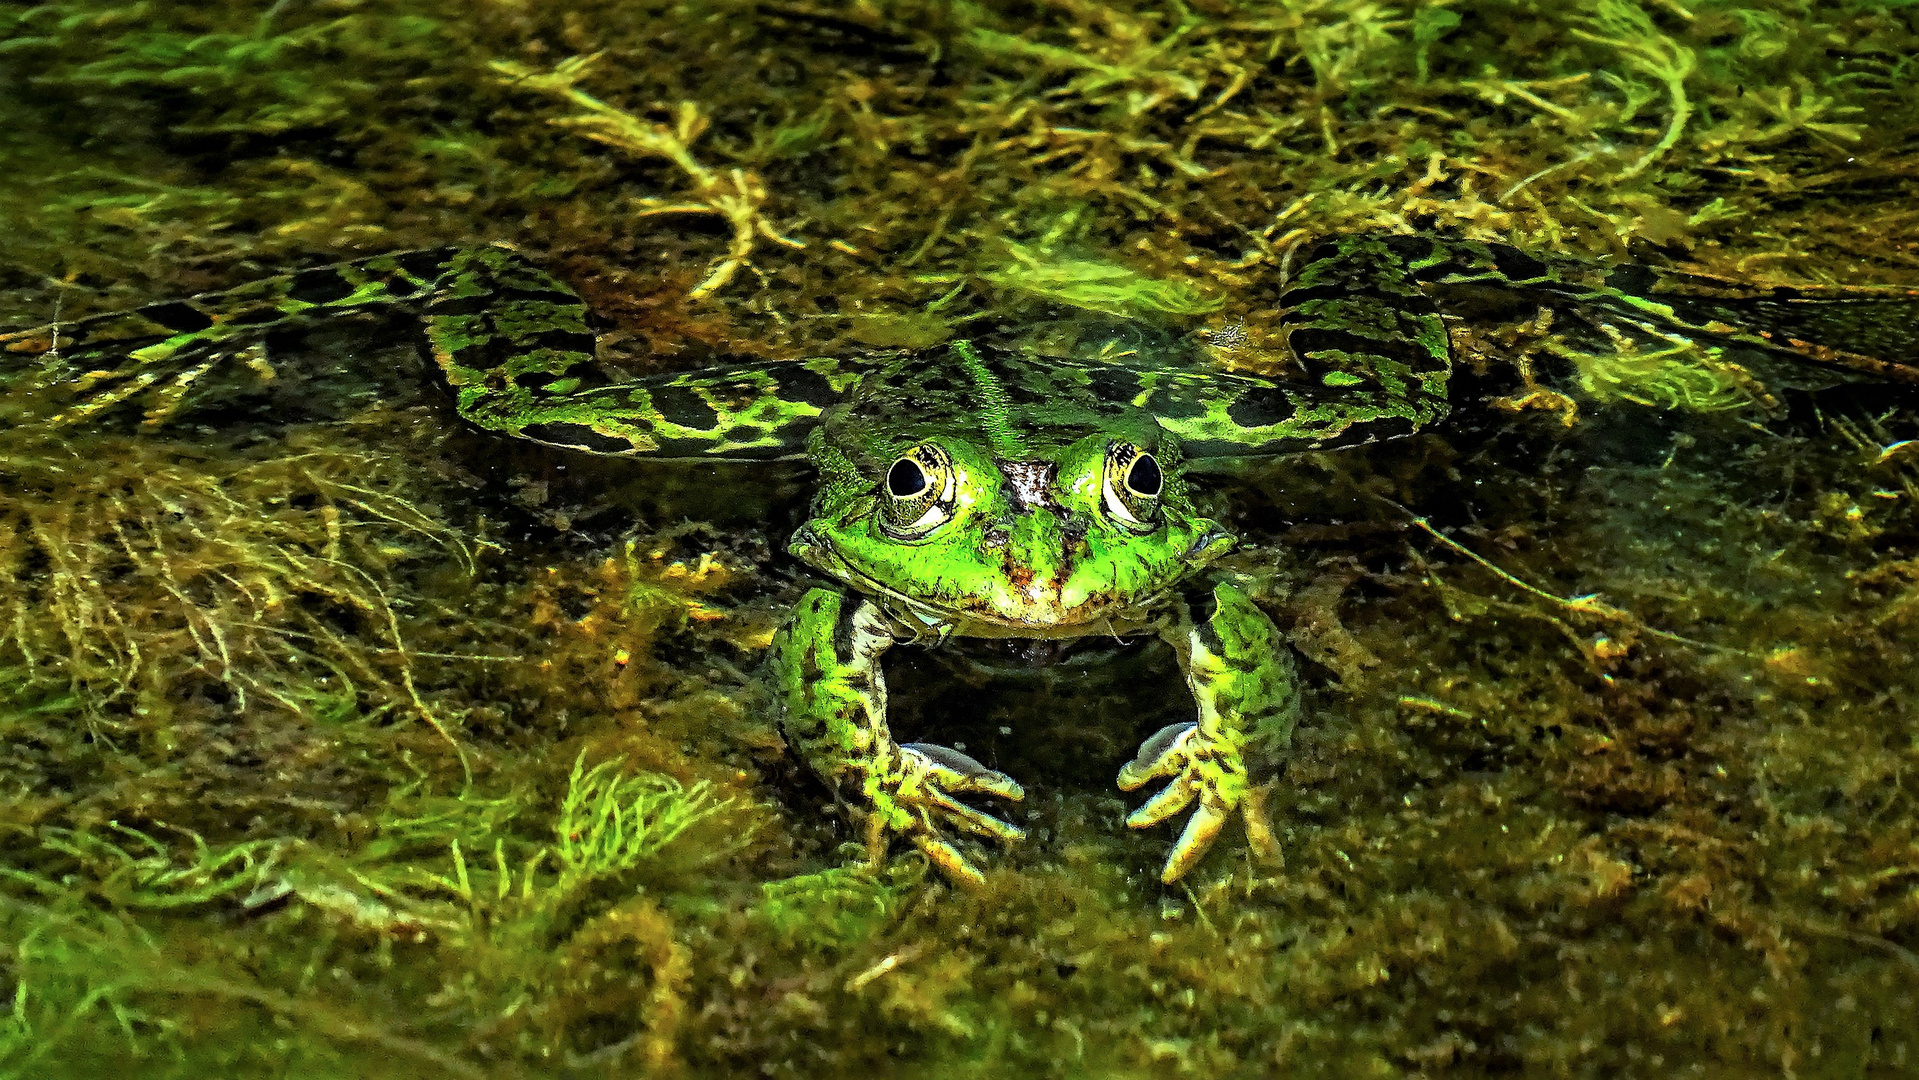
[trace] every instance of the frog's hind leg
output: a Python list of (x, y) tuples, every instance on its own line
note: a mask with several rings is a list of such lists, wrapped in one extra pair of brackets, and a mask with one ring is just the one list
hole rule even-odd
[(1358, 234), (1334, 238), (1314, 248), (1275, 300), (1285, 341), (1306, 379), (1276, 380), (1234, 373), (1108, 367), (1093, 377), (1105, 397), (1130, 401), (1154, 415), (1163, 428), (1179, 437), (1188, 458), (1245, 458), (1345, 446), (1410, 435), (1446, 416), (1453, 355), (1449, 334), (1413, 263), (1394, 237)]
[(65, 323), (0, 334), (0, 356), (26, 361), (8, 368), (35, 368), (39, 385), (59, 388), (58, 412), (47, 420), (55, 427), (75, 423), (137, 397), (148, 401), (147, 423), (159, 423), (172, 414), (193, 384), (221, 362), (247, 357), (271, 333), (340, 315), (404, 309), (423, 300), (462, 250), (441, 248), (396, 253), (314, 268), (214, 293), (208, 293)]
[(1449, 336), (1435, 306), (1422, 289), (1415, 264), (1386, 237), (1358, 234), (1334, 238), (1314, 248), (1279, 298), (1280, 325), (1289, 349), (1308, 376), (1325, 388), (1355, 400), (1366, 400), (1379, 416), (1376, 426), (1401, 426), (1409, 433), (1445, 416), (1453, 356)]
[[(1919, 384), (1919, 289), (1872, 286), (1763, 287), (1637, 264), (1602, 266), (1561, 258), (1538, 258), (1507, 245), (1417, 236), (1389, 236), (1378, 240), (1402, 259), (1413, 277), (1434, 293), (1444, 310), (1489, 294), (1502, 294), (1530, 313), (1544, 307), (1559, 316), (1554, 329), (1574, 349), (1621, 353), (1690, 352), (1713, 363), (1759, 364), (1767, 380), (1812, 387), (1857, 378)], [(1809, 368), (1829, 373), (1823, 379)]]
[(1709, 279), (1667, 275), (1648, 292), (1626, 292), (1624, 287), (1651, 276), (1631, 267), (1610, 274), (1607, 281), (1618, 283), (1626, 303), (1685, 334), (1747, 354), (1757, 351), (1812, 364), (1839, 379), (1861, 378), (1919, 386), (1919, 289), (1874, 286), (1784, 287), (1743, 287)]
[(458, 254), (422, 306), (426, 346), (465, 420), (483, 429), (561, 447), (611, 456), (761, 460), (797, 457), (822, 411), (831, 406), (862, 369), (858, 363), (822, 358), (799, 361), (750, 361), (690, 372), (615, 381), (597, 361), (587, 307), (565, 284), (509, 249), (493, 247)]

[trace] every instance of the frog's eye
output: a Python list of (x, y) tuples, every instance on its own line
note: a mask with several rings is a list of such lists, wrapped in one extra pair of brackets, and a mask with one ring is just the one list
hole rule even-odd
[(1133, 459), (1127, 469), (1123, 482), (1127, 490), (1137, 498), (1156, 498), (1160, 495), (1163, 484), (1163, 476), (1155, 457), (1148, 453), (1143, 453)]
[(955, 471), (946, 452), (934, 444), (924, 444), (910, 450), (890, 466), (882, 484), (879, 519), (882, 530), (896, 539), (916, 539), (927, 535), (951, 516), (957, 484)]
[(1164, 474), (1156, 458), (1152, 453), (1131, 444), (1115, 443), (1109, 448), (1103, 484), (1103, 502), (1108, 515), (1128, 526), (1139, 529), (1149, 529), (1157, 525), (1160, 514), (1160, 497), (1164, 488)]

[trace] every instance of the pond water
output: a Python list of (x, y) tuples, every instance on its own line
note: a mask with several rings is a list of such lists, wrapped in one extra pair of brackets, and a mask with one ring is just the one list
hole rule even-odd
[[(1919, 4), (1860, 0), (1010, 3), (77, 2), (0, 5), (0, 955), (0, 1075), (24, 1077), (1895, 1076), (1919, 1076), (1919, 796), (1903, 782), (1919, 756), (1919, 292)], [(1655, 336), (1611, 300), (1500, 280), (1432, 282), (1454, 355), (1445, 422), (1363, 445), (1197, 462), (1167, 490), (1240, 538), (1204, 573), (1237, 589), (1289, 642), (1303, 703), (1264, 811), (1277, 852), (1251, 844), (1238, 817), (1176, 883), (1160, 876), (1180, 824), (1126, 828), (1145, 795), (1113, 786), (1143, 738), (1192, 714), (1174, 634), (900, 645), (885, 658), (894, 735), (958, 748), (1023, 785), (1021, 802), (978, 801), (1026, 832), (1018, 843), (957, 841), (980, 881), (957, 881), (900, 837), (875, 861), (866, 832), (786, 744), (762, 669), (779, 625), (823, 576), (786, 552), (819, 484), (819, 454), (727, 462), (609, 457), (523, 440), (448, 396), (416, 303), (317, 300), (339, 263), (431, 248), (422, 269), (498, 242), (584, 298), (605, 380), (903, 354), (933, 366), (957, 339), (997, 344), (1051, 372), (1162, 361), (1299, 387), (1278, 298), (1325, 237), (1370, 233), (1513, 245), (1572, 280), (1693, 296), (1692, 331)], [(1845, 354), (1725, 336), (1767, 329)], [(129, 322), (105, 315), (215, 292)], [(978, 431), (1009, 432), (984, 395)]]

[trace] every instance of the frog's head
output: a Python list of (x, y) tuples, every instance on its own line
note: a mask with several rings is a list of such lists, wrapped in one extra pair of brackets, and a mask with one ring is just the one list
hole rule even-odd
[(1040, 438), (1014, 443), (922, 428), (855, 449), (818, 437), (813, 451), (825, 485), (810, 520), (795, 534), (789, 550), (805, 562), (861, 591), (888, 597), (934, 622), (949, 619), (1025, 630), (1088, 625), (1163, 591), (1230, 549), (1236, 541), (1218, 523), (1195, 512), (1181, 476), (1179, 447), (1148, 417), (1137, 414), (1070, 441)]

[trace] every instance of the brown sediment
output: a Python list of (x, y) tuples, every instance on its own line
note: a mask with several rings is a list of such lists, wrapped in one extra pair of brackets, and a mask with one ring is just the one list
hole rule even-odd
[[(1173, 1076), (1441, 1073), (1902, 1075), (1913, 1071), (1919, 810), (1912, 792), (1919, 544), (1912, 407), (1893, 402), (1755, 429), (1743, 413), (1680, 418), (1618, 403), (1476, 421), (1387, 448), (1306, 457), (1219, 497), (1252, 545), (1223, 568), (1306, 635), (1310, 710), (1268, 811), (1285, 870), (1248, 859), (1233, 829), (1179, 891), (1155, 884), (1168, 835), (1127, 833), (1110, 775), (1166, 716), (1139, 714), (1134, 653), (1074, 688), (895, 682), (899, 727), (930, 721), (1036, 790), (1024, 846), (989, 858), (981, 895), (951, 892), (908, 854), (868, 869), (841, 854), (850, 834), (794, 772), (748, 678), (773, 626), (807, 584), (776, 558), (800, 485), (767, 472), (642, 473), (461, 436), (431, 394), (395, 401), (399, 378), (276, 406), (336, 405), (289, 420), (216, 406), (259, 385), (204, 379), (161, 431), (137, 434), (115, 414), (51, 438), (22, 427), (45, 391), (14, 386), (0, 402), (0, 955), (11, 1011), (0, 1026), (0, 1071), (51, 1077), (130, 1073), (428, 1075), (867, 1076), (890, 1072)], [(380, 250), (505, 239), (547, 260), (606, 314), (611, 373), (693, 368), (735, 353), (787, 357), (848, 349), (870, 319), (911, 321), (919, 340), (1068, 305), (1203, 323), (1231, 342), (1234, 367), (1284, 373), (1271, 282), (1306, 238), (1339, 229), (1416, 227), (1771, 284), (1919, 283), (1919, 117), (1910, 8), (1597, 3), (1554, 18), (1520, 5), (706, 4), (278, 5), (97, 0), (8, 13), (0, 326), (37, 327)], [(628, 120), (675, 136), (704, 175), (567, 131), (571, 105), (500, 83), (491, 60), (540, 71), (600, 53), (580, 89)], [(403, 360), (341, 326), (281, 348), (274, 383)], [(1484, 332), (1479, 374), (1506, 394), (1510, 353), (1555, 329)], [(609, 821), (638, 809), (670, 842), (622, 845)], [(1368, 509), (1403, 503), (1457, 547)], [(735, 215), (660, 215), (733, 194)]]

